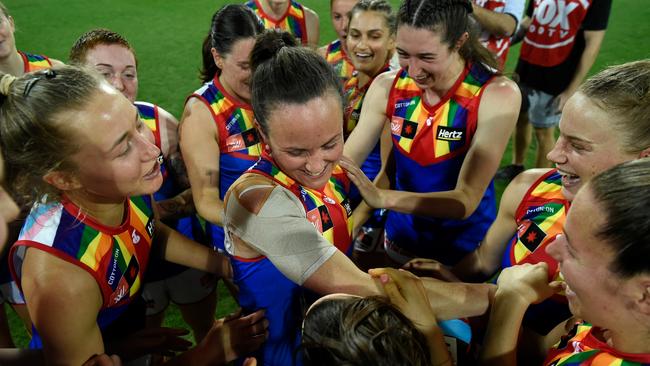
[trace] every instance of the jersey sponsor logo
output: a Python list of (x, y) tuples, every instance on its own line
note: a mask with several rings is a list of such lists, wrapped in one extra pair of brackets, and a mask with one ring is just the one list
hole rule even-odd
[(331, 217), (328, 210), (326, 206), (323, 205), (311, 210), (307, 213), (307, 217), (308, 221), (312, 223), (319, 233), (322, 233), (332, 228), (333, 224)]
[[(522, 224), (519, 229), (519, 240), (531, 253), (534, 252), (541, 243), (546, 236), (546, 234), (535, 222), (529, 221)], [(525, 225), (528, 223), (530, 225)]]
[(150, 238), (154, 236), (153, 235), (155, 230), (155, 220), (152, 216), (148, 221), (145, 227)]
[[(528, 32), (539, 35), (545, 34), (549, 37), (559, 36), (559, 40), (564, 40), (569, 34), (571, 26), (571, 15), (580, 5), (586, 10), (589, 6), (589, 2), (585, 0), (574, 1), (570, 0), (537, 0), (538, 4), (535, 8), (533, 15), (534, 20), (529, 27)], [(559, 47), (563, 45), (563, 41), (554, 45)], [(550, 47), (550, 44), (545, 47)], [(531, 41), (529, 38), (527, 41)]]
[(113, 256), (112, 256), (108, 266), (112, 271), (108, 274), (107, 281), (108, 285), (114, 290), (115, 290), (118, 278), (121, 278), (122, 274), (118, 266), (118, 262), (120, 255), (120, 249), (117, 243), (114, 242)]
[(458, 128), (442, 126), (438, 126), (437, 133), (437, 139), (447, 141), (459, 141), (463, 140), (465, 133), (465, 128)]
[(245, 145), (247, 147), (257, 144), (259, 140), (256, 130), (252, 128), (248, 130), (243, 132), (242, 133), (241, 135)]
[(536, 214), (542, 212), (553, 214), (555, 213), (555, 209), (552, 207), (545, 205), (541, 206), (539, 206), (534, 208), (530, 208), (526, 210), (526, 212), (525, 216), (527, 216), (531, 214)]
[(415, 104), (416, 103), (415, 100), (411, 99), (410, 101), (400, 102), (395, 103), (394, 108), (396, 109), (407, 108), (410, 106)]
[(135, 230), (133, 230), (131, 236), (133, 244), (138, 244), (140, 242), (141, 238)]
[(347, 216), (350, 217), (352, 213), (352, 210), (351, 205), (348, 198), (346, 197), (341, 203), (341, 205), (345, 208)]
[(399, 134), (400, 136), (412, 139), (415, 137), (417, 130), (418, 124), (407, 120), (403, 120), (400, 133)]
[(138, 276), (139, 270), (139, 265), (134, 255), (130, 261), (125, 272), (120, 280), (116, 290), (113, 293), (110, 298), (110, 301), (114, 304), (116, 304), (123, 300), (129, 293), (130, 289)]

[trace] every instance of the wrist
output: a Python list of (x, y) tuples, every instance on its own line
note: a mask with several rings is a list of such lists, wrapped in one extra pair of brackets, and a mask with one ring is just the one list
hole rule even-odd
[(494, 293), (494, 299), (495, 303), (502, 302), (507, 302), (514, 307), (526, 308), (536, 300), (531, 298), (521, 291), (513, 288), (503, 287), (497, 286), (496, 290)]

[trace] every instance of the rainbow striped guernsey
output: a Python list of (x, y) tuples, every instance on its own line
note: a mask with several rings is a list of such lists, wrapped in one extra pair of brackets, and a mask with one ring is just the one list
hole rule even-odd
[(334, 67), (335, 71), (339, 76), (344, 84), (353, 76), (354, 72), (354, 66), (348, 57), (345, 51), (342, 46), (341, 42), (338, 39), (328, 44), (325, 57), (328, 63)]
[(87, 216), (72, 202), (64, 198), (61, 203), (37, 204), (33, 207), (22, 229), (18, 240), (11, 249), (10, 258), (10, 267), (14, 278), (20, 286), (22, 265), (27, 248), (40, 249), (81, 268), (88, 272), (97, 282), (103, 297), (103, 303), (98, 316), (98, 323), (101, 329), (109, 324), (126, 309), (126, 305), (132, 301), (140, 290), (143, 276), (148, 264), (152, 239), (155, 229), (151, 197), (147, 196), (132, 197), (125, 202), (125, 220), (119, 227), (108, 227)]
[(27, 53), (26, 52), (18, 51), (23, 61), (24, 67), (24, 72), (26, 73), (43, 69), (51, 68), (52, 64), (50, 60), (47, 56)]
[(278, 29), (286, 31), (292, 34), (298, 41), (304, 45), (307, 45), (307, 37), (305, 17), (303, 6), (299, 3), (295, 1), (291, 0), (285, 13), (278, 19), (274, 19), (264, 11), (258, 0), (249, 0), (244, 4), (253, 10), (263, 22), (266, 29)]
[(351, 247), (351, 240), (352, 222), (349, 218), (351, 210), (347, 197), (350, 183), (342, 168), (337, 165), (334, 169), (331, 178), (322, 190), (318, 190), (302, 186), (282, 172), (272, 161), (268, 155), (264, 154), (262, 158), (251, 168), (249, 172), (266, 176), (289, 190), (301, 200), (306, 212), (306, 217), (323, 236), (343, 253), (349, 254)]
[[(515, 218), (518, 228), (513, 237), (508, 244), (503, 256), (501, 266), (505, 268), (524, 263), (529, 263), (533, 264), (543, 262), (548, 263), (549, 273), (549, 278), (555, 280), (562, 280), (560, 275), (557, 261), (546, 253), (546, 247), (561, 233), (571, 203), (562, 195), (561, 175), (554, 169), (541, 176), (536, 182), (532, 184), (519, 205), (515, 214)], [(565, 296), (561, 294), (557, 294), (543, 302), (529, 307), (523, 322), (526, 327), (532, 329), (541, 334), (546, 334), (554, 326), (570, 316)]]
[[(396, 190), (423, 193), (453, 190), (456, 185), (463, 162), (477, 128), (479, 107), (482, 94), (494, 75), (480, 64), (468, 64), (450, 89), (436, 105), (430, 105), (423, 99), (424, 93), (408, 75), (404, 68), (397, 73), (390, 91), (386, 114), (390, 121), (396, 169)], [(474, 213), (466, 220), (437, 219), (389, 211), (386, 227), (387, 239), (391, 247), (399, 249), (406, 256), (416, 256), (433, 258), (451, 265), (475, 248), (484, 236), (496, 214), (493, 187), (491, 183)]]
[[(231, 184), (256, 162), (261, 153), (261, 148), (258, 135), (253, 123), (254, 119), (252, 107), (248, 104), (243, 103), (227, 93), (216, 75), (212, 82), (207, 83), (188, 97), (188, 101), (192, 98), (196, 98), (207, 106), (217, 127), (218, 143), (220, 151), (219, 162), (219, 193), (222, 201)], [(214, 246), (223, 250), (224, 233), (222, 227), (208, 223), (206, 223), (206, 228)]]
[(586, 323), (581, 323), (576, 325), (570, 333), (563, 337), (561, 341), (550, 350), (543, 365), (546, 366), (650, 366), (650, 354), (628, 354), (617, 351), (604, 342), (595, 337), (593, 333), (599, 330)]

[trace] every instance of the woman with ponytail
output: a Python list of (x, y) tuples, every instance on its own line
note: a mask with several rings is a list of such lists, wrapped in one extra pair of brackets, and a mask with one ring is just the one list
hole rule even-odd
[[(269, 32), (258, 38), (251, 54), (252, 78), (252, 103), (263, 151), (259, 161), (231, 186), (224, 200), (225, 209), (224, 226), (226, 233), (225, 249), (230, 256), (235, 282), (239, 288), (239, 302), (245, 312), (263, 309), (269, 322), (269, 337), (257, 359), (265, 365), (292, 365), (301, 363), (297, 357), (300, 335), (301, 304), (313, 300), (314, 294), (327, 294), (341, 292), (362, 296), (382, 294), (379, 283), (357, 268), (346, 255), (351, 252), (351, 212), (347, 197), (349, 182), (339, 163), (343, 148), (343, 105), (339, 77), (325, 60), (312, 50), (292, 45), (282, 33)], [(433, 312), (440, 320), (484, 312), (487, 305), (490, 285), (451, 284), (422, 279)], [(430, 330), (432, 337), (441, 337), (440, 328), (434, 325)]]

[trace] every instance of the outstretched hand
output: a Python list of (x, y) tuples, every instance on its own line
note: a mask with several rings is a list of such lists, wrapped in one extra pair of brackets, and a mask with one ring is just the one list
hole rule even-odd
[(390, 268), (369, 269), (369, 273), (373, 278), (378, 278), (386, 295), (389, 299), (405, 316), (411, 320), (420, 332), (427, 334), (437, 325), (437, 319), (428, 300), (424, 287), (420, 278), (407, 271)]
[[(229, 362), (239, 357), (250, 353), (258, 349), (266, 340), (268, 336), (268, 322), (264, 317), (264, 310), (260, 310), (245, 316), (241, 316), (241, 308), (240, 310), (224, 318), (217, 320), (202, 342), (197, 346), (201, 351), (207, 364), (219, 364)], [(254, 365), (254, 359), (248, 360), (246, 364)]]
[(345, 169), (348, 177), (351, 181), (358, 189), (366, 203), (373, 208), (385, 208), (386, 206), (385, 199), (386, 191), (378, 188), (368, 178), (365, 174), (350, 158), (343, 156), (338, 163)]

